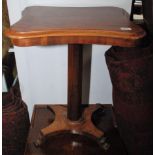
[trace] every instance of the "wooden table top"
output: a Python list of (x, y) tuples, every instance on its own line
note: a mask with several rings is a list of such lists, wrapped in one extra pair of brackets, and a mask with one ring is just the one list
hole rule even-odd
[(139, 45), (146, 34), (144, 30), (140, 27), (129, 20), (129, 16), (127, 12), (121, 8), (113, 7), (59, 7), (37, 6), (33, 6), (25, 9), (22, 14), (22, 18), (18, 22), (11, 26), (11, 28), (6, 31), (6, 35), (11, 38), (14, 45), (19, 46), (47, 45), (54, 44), (98, 44), (115, 45), (127, 47), (135, 46)]

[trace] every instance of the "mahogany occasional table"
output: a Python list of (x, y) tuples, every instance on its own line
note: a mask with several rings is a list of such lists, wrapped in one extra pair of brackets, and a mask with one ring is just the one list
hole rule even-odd
[[(35, 142), (36, 147), (42, 147), (45, 143), (47, 144), (48, 139), (53, 135), (58, 134), (58, 135), (66, 131), (73, 135), (68, 136), (72, 136), (76, 135), (89, 136), (83, 140), (93, 145), (94, 139), (98, 140), (105, 134), (95, 126), (92, 121), (92, 113), (100, 107), (99, 105), (94, 106), (90, 106), (84, 109), (82, 113), (81, 101), (82, 89), (82, 68), (83, 48), (83, 44), (97, 44), (112, 45), (126, 47), (130, 47), (139, 46), (143, 40), (146, 34), (144, 30), (140, 27), (129, 20), (129, 16), (127, 12), (120, 8), (112, 7), (57, 7), (37, 6), (33, 6), (25, 9), (22, 15), (22, 19), (15, 24), (11, 26), (11, 28), (6, 31), (6, 35), (11, 38), (14, 45), (23, 47), (30, 46), (43, 46), (55, 44), (68, 44), (68, 103), (67, 108), (59, 105), (47, 106), (55, 114), (55, 118), (53, 122), (47, 127), (42, 129), (38, 138)], [(74, 147), (80, 148), (79, 144), (73, 143)], [(75, 138), (80, 141), (82, 138)], [(93, 147), (98, 147), (96, 143)], [(66, 154), (64, 153), (55, 153), (56, 154)], [(77, 153), (72, 153), (75, 154), (81, 154)], [(65, 133), (62, 137), (66, 138), (64, 137)]]

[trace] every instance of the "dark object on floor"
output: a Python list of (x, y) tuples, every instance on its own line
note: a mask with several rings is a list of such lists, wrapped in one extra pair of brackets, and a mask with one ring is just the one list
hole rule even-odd
[(116, 123), (114, 121), (113, 111), (112, 108), (110, 108), (100, 104), (102, 106), (94, 112), (92, 116), (92, 122), (101, 130), (105, 132), (103, 133), (107, 133), (112, 130), (113, 130), (114, 126), (116, 126)]
[(148, 45), (150, 46), (145, 47), (133, 48), (129, 48), (113, 47), (107, 51), (105, 55), (113, 87), (113, 98), (114, 110), (119, 131), (128, 151), (130, 155), (152, 155), (153, 147), (152, 145), (153, 141), (152, 136), (153, 138), (153, 78), (153, 65), (152, 48), (152, 44)]
[(2, 110), (2, 147), (3, 155), (23, 155), (28, 132), (30, 123), (29, 121), (29, 117), (27, 107), (25, 103), (22, 100), (20, 96), (20, 92), (18, 88), (11, 88), (9, 92), (7, 93), (3, 93), (2, 98), (3, 103)]
[[(106, 132), (106, 136), (107, 140), (105, 140), (105, 142), (103, 146), (103, 150), (104, 148), (103, 154), (97, 154), (97, 151), (102, 151), (101, 150), (101, 149), (97, 143), (93, 143), (96, 142), (92, 139), (85, 136), (80, 136), (75, 133), (75, 135), (67, 133), (65, 135), (62, 131), (62, 134), (61, 134), (56, 135), (59, 137), (51, 137), (50, 142), (49, 144), (48, 142), (48, 146), (52, 145), (51, 150), (53, 147), (53, 151), (50, 150), (51, 151), (50, 155), (55, 153), (55, 149), (57, 151), (57, 155), (75, 155), (74, 153), (78, 153), (77, 155), (87, 155), (86, 153), (90, 153), (89, 155), (93, 155), (93, 151), (94, 153), (96, 150), (96, 155), (127, 155), (118, 133), (114, 127), (113, 126), (113, 130), (110, 130), (110, 132)], [(45, 150), (51, 148), (45, 146), (45, 148), (37, 147), (34, 144), (34, 143), (38, 137), (38, 133), (39, 134), (41, 129), (47, 126), (53, 122), (54, 118), (54, 113), (52, 113), (49, 109), (48, 110), (46, 105), (35, 105), (35, 106), (31, 123), (31, 127), (30, 129), (26, 147), (25, 154), (26, 155), (36, 155), (34, 154), (41, 155), (49, 155), (48, 152), (49, 150), (47, 150)], [(103, 131), (109, 127), (109, 125), (102, 123), (99, 120), (97, 124), (96, 122), (96, 126)], [(79, 143), (80, 145), (77, 145), (78, 140), (85, 144), (88, 143), (88, 144), (84, 151), (79, 153), (80, 150), (82, 151), (81, 146), (81, 142)], [(111, 105), (105, 105), (106, 114), (110, 113), (111, 116), (112, 107)], [(73, 147), (69, 147), (71, 143), (76, 147), (76, 146), (78, 147), (74, 150), (78, 152), (73, 152)], [(60, 146), (60, 144), (64, 144), (65, 139), (68, 144)], [(62, 151), (63, 147), (67, 152), (66, 154)], [(91, 145), (96, 146), (94, 147), (87, 147)], [(108, 123), (113, 124), (113, 121)], [(60, 143), (56, 144), (57, 140)], [(67, 141), (68, 136), (70, 137)], [(109, 144), (111, 145), (109, 147), (108, 143)], [(72, 138), (74, 139), (72, 142)], [(112, 121), (114, 120), (109, 119)], [(112, 128), (111, 126), (110, 129), (112, 129)], [(107, 117), (110, 118), (110, 116)], [(104, 118), (100, 119), (103, 120), (103, 119)], [(106, 116), (101, 116), (104, 117)], [(107, 149), (106, 151), (104, 150)]]
[(153, 36), (153, 0), (142, 0), (143, 4), (143, 9), (144, 21), (148, 30), (149, 35)]

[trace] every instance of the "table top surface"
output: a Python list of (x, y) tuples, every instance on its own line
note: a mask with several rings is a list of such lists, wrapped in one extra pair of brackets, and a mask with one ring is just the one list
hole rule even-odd
[(59, 7), (37, 6), (32, 6), (25, 9), (22, 14), (22, 18), (18, 22), (11, 26), (11, 28), (6, 31), (6, 35), (12, 39), (14, 45), (21, 46), (45, 45), (54, 44), (70, 44), (74, 43), (83, 44), (105, 44), (123, 46), (127, 46), (127, 47), (139, 45), (146, 34), (144, 30), (139, 26), (130, 21), (128, 13), (124, 10), (120, 8), (114, 7)]

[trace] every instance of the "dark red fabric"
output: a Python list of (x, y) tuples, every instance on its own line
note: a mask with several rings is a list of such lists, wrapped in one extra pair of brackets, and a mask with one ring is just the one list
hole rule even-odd
[(3, 93), (2, 99), (3, 103), (2, 110), (2, 147), (3, 155), (23, 155), (27, 136), (30, 123), (29, 118), (27, 107), (25, 103), (21, 99), (19, 90), (16, 88), (11, 88), (11, 90), (7, 93)]
[(106, 52), (105, 57), (106, 55), (106, 60), (110, 75), (113, 87), (113, 98), (114, 110), (116, 117), (117, 122), (119, 131), (124, 142), (130, 155), (152, 155), (153, 123), (153, 65), (152, 48), (152, 44), (146, 47), (133, 48), (129, 48), (113, 47)]

